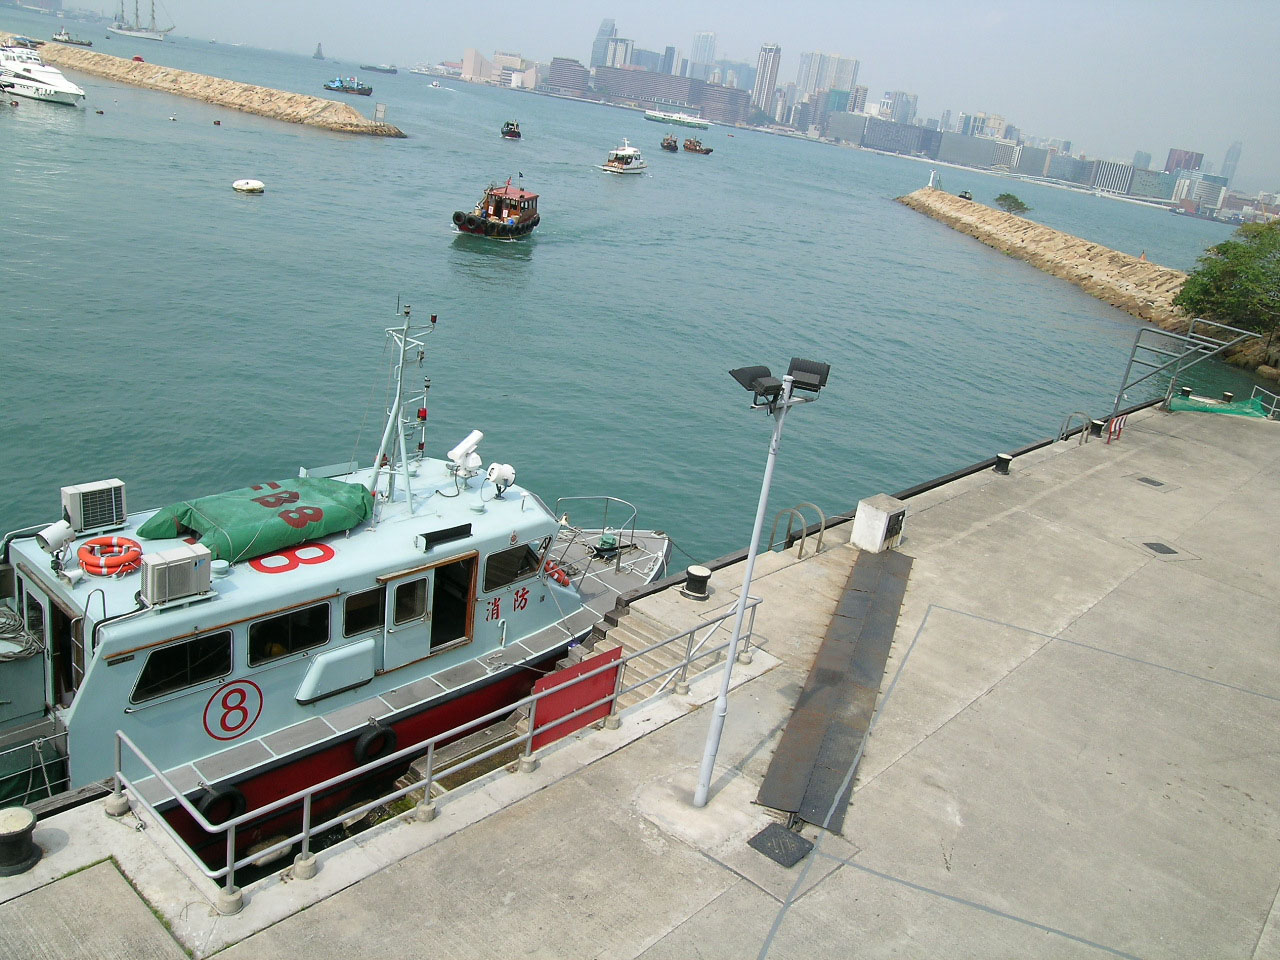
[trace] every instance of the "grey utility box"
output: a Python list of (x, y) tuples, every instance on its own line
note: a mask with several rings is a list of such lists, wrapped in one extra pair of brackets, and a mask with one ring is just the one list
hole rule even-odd
[(860, 500), (854, 519), (851, 543), (858, 548), (869, 552), (878, 553), (898, 546), (902, 538), (902, 531), (906, 510), (906, 504), (884, 493)]

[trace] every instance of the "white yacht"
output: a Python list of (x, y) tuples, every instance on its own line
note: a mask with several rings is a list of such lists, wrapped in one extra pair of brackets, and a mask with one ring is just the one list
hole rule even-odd
[(85, 92), (80, 87), (66, 79), (60, 70), (43, 62), (35, 50), (14, 46), (0, 47), (0, 91), (39, 100), (76, 105), (85, 99)]
[(599, 165), (599, 169), (612, 173), (623, 174), (641, 174), (647, 168), (647, 164), (638, 148), (632, 147), (625, 137), (622, 146), (610, 151), (604, 164)]

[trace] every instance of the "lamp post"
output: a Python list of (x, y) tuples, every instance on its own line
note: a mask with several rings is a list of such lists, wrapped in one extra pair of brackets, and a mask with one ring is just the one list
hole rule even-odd
[[(820, 389), (826, 384), (830, 365), (793, 357), (787, 374), (780, 380), (772, 376), (768, 368), (763, 366), (745, 367), (730, 372), (736, 381), (754, 395), (752, 409), (765, 409), (775, 420), (740, 594), (719, 692), (714, 706), (693, 803), (697, 807), (705, 807), (727, 711), (732, 668), (736, 659), (746, 607), (785, 416), (791, 406), (816, 400)], [(794, 390), (812, 392), (813, 396), (793, 397)]]

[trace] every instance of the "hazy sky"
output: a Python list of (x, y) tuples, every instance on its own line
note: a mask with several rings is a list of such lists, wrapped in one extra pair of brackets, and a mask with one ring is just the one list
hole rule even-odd
[(546, 62), (556, 55), (586, 60), (601, 17), (614, 17), (620, 35), (658, 52), (670, 43), (687, 56), (695, 31), (713, 31), (719, 56), (754, 63), (761, 43), (776, 42), (784, 49), (779, 81), (794, 81), (801, 53), (816, 50), (860, 60), (859, 79), (876, 99), (890, 88), (917, 93), (921, 117), (938, 117), (942, 111), (999, 113), (1030, 135), (1071, 139), (1074, 151), (1108, 159), (1131, 160), (1135, 150), (1148, 151), (1159, 168), (1171, 146), (1202, 152), (1218, 171), (1231, 140), (1244, 145), (1235, 185), (1244, 190), (1280, 190), (1280, 73), (1274, 54), (1280, 47), (1280, 3), (1249, 0), (996, 0), (982, 4), (920, 0), (797, 0), (787, 3), (740, 0), (732, 4), (692, 0), (651, 0), (643, 4), (560, 2), (533, 4), (414, 0), (160, 0), (181, 34), (309, 53), (319, 40), (328, 55), (347, 61), (409, 63), (459, 59), (470, 46), (487, 56), (500, 49)]

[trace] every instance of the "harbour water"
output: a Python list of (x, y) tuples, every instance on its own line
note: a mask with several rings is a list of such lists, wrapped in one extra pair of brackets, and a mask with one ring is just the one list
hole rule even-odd
[[(0, 109), (0, 156), (5, 214), (0, 223), (5, 428), (0, 470), (0, 528), (55, 519), (60, 485), (121, 476), (133, 509), (294, 475), (298, 467), (372, 456), (387, 390), (383, 335), (401, 298), (421, 321), (439, 315), (423, 373), (432, 378), (427, 452), (439, 456), (473, 428), (485, 431), (481, 457), (515, 465), (519, 481), (546, 498), (608, 492), (638, 505), (642, 522), (667, 529), (689, 556), (702, 561), (746, 545), (770, 429), (726, 371), (754, 362), (784, 368), (792, 355), (828, 360), (833, 372), (820, 400), (789, 417), (770, 511), (809, 500), (829, 513), (1054, 433), (1068, 412), (1108, 413), (1139, 322), (1073, 288), (890, 201), (926, 182), (929, 168), (917, 162), (719, 126), (704, 133), (713, 155), (667, 154), (657, 148), (663, 132), (637, 112), (401, 74), (371, 77), (372, 98), (410, 138), (396, 141), (324, 133), (73, 74), (89, 96), (82, 110), (32, 103)], [(985, 202), (1011, 189), (1048, 225), (1184, 270), (1230, 228), (1126, 204), (949, 169), (943, 183)], [(359, 73), (354, 65), (181, 38), (146, 45), (71, 23), (101, 51), (299, 92), (318, 93), (324, 80)], [(541, 195), (542, 224), (529, 242), (503, 245), (455, 235), (450, 214), (473, 205), (487, 182), (519, 179)], [(651, 169), (645, 177), (609, 177), (594, 167), (625, 137), (645, 151)], [(1200, 391), (1249, 390), (1245, 374), (1219, 365), (1190, 375)], [(55, 20), (5, 9), (0, 27), (45, 37)], [(229, 184), (245, 176), (266, 182), (264, 196), (236, 195)], [(504, 119), (520, 120), (521, 142), (498, 137)]]

